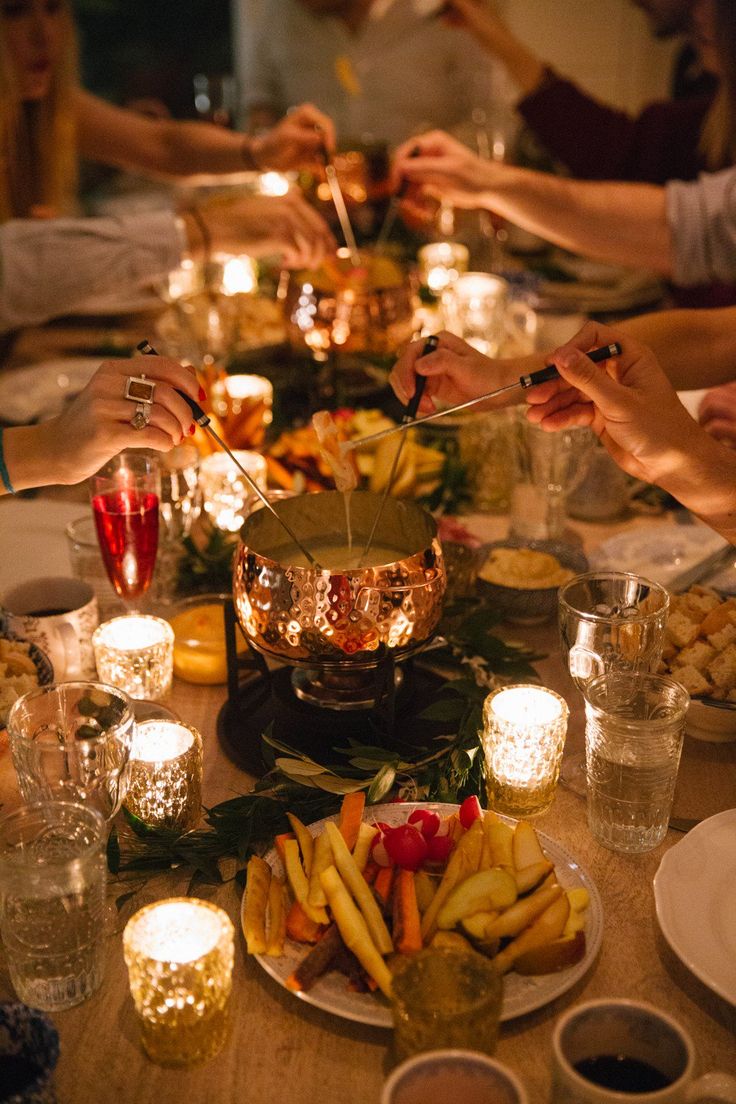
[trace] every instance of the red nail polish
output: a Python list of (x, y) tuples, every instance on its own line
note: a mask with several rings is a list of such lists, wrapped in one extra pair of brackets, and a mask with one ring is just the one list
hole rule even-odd
[(206, 392), (200, 385), (198, 397), (200, 402), (204, 401), (206, 398)]
[(194, 422), (190, 424), (189, 431), (188, 430), (189, 435), (193, 435), (195, 433), (196, 427)]

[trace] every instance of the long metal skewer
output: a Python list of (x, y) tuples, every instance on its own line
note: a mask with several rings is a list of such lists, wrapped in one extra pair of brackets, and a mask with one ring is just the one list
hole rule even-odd
[[(182, 390), (175, 388), (176, 392), (188, 405), (197, 424), (204, 428), (230, 458), (244, 477), (251, 489), (276, 519), (313, 568), (321, 567), (314, 557), (275, 509), (265, 494), (236, 458), (232, 451), (219, 436), (212, 427), (209, 417), (196, 401), (192, 399)], [(157, 351), (145, 340), (139, 343), (136, 347), (143, 355), (157, 356)]]
[[(393, 485), (399, 460), (406, 440), (406, 435), (402, 434), (395, 452), (388, 478), (366, 543), (359, 559), (359, 566), (361, 566), (372, 545), (379, 522), (388, 496)], [(414, 394), (407, 405), (406, 413), (401, 422), (409, 424), (414, 420), (426, 385), (426, 376), (417, 375)], [(426, 340), (421, 355), (424, 356), (438, 349), (439, 339), (436, 335), (431, 335)]]
[[(555, 365), (547, 365), (542, 369), (520, 377), (518, 381), (450, 407), (436, 411), (421, 418), (402, 422), (400, 424), (373, 434), (342, 443), (341, 448), (344, 453), (367, 444), (376, 442), (394, 433), (401, 433), (414, 426), (419, 426), (465, 409), (519, 388), (525, 389), (559, 377), (559, 372)], [(593, 350), (586, 354), (593, 362), (600, 362), (620, 354), (622, 350), (618, 343), (613, 343)]]
[[(380, 254), (385, 246), (392, 231), (401, 202), (405, 195), (409, 184), (408, 178), (403, 177), (397, 189), (391, 197), (385, 213), (383, 221), (376, 239), (374, 249), (375, 253)], [(409, 154), (411, 158), (418, 156), (420, 151), (419, 147), (415, 147)]]
[[(357, 245), (337, 173), (326, 146), (323, 140), (321, 148), (321, 156), (324, 164), (325, 174), (332, 198), (350, 256), (352, 265), (357, 269), (361, 263)], [(318, 124), (314, 127), (319, 133), (323, 133), (322, 129)]]

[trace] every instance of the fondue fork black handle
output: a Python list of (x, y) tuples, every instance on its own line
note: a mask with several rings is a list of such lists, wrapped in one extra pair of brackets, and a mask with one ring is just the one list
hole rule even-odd
[[(280, 516), (261, 489), (239, 462), (232, 451), (213, 429), (209, 417), (199, 404), (182, 390), (175, 387), (176, 393), (187, 403), (197, 424), (204, 428), (229, 457), (241, 473), (251, 489), (277, 520), (293, 542), (297, 546), (313, 568), (318, 569), (319, 565), (313, 556), (294, 533), (291, 528)], [(157, 352), (147, 340), (143, 340), (136, 347), (143, 355), (156, 356)]]
[[(394, 481), (398, 464), (407, 435), (403, 433), (400, 437), (389, 474), (369, 536), (360, 558), (359, 565), (365, 559), (372, 545), (379, 522), (388, 496)], [(406, 407), (406, 412), (402, 420), (402, 424), (407, 424), (414, 421), (427, 381), (427, 377), (417, 373), (414, 393)], [(439, 337), (431, 334), (426, 340), (421, 353), (422, 357), (437, 350), (439, 344)]]

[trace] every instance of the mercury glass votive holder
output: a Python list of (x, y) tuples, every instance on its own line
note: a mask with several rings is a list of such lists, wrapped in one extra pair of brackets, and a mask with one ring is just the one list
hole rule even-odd
[(201, 735), (196, 729), (180, 722), (152, 719), (137, 724), (130, 757), (130, 778), (124, 806), (127, 811), (147, 826), (185, 832), (195, 827), (200, 819), (203, 764), (203, 744)]
[[(226, 453), (214, 453), (200, 461), (199, 483), (204, 510), (216, 528), (228, 532), (239, 532), (245, 519), (245, 507), (253, 492), (240, 471)], [(234, 454), (241, 465), (259, 487), (265, 491), (267, 484), (267, 466), (264, 457), (258, 453), (239, 449)]]
[(195, 898), (170, 898), (143, 907), (128, 921), (123, 934), (124, 957), (128, 969), (130, 990), (141, 1026), (143, 1048), (153, 1061), (161, 1066), (184, 1067), (205, 1062), (219, 1052), (224, 1043), (228, 1028), (228, 1003), (231, 990), (234, 953), (234, 928), (226, 912), (210, 902)]
[(101, 680), (124, 691), (134, 699), (160, 700), (170, 692), (173, 675), (173, 656), (174, 634), (171, 625), (163, 619), (149, 615), (131, 614), (107, 621), (96, 630), (92, 638), (98, 675)]
[(547, 810), (552, 803), (558, 780), (566, 733), (569, 709), (563, 698), (550, 689), (531, 685), (514, 685), (500, 688), (489, 695), (484, 702), (481, 741), (484, 753), (487, 792), (490, 807), (497, 812), (519, 817), (535, 816)]
[(418, 253), (419, 271), (421, 282), (437, 297), (462, 274), (467, 271), (469, 260), (469, 250), (465, 245), (455, 242), (433, 242), (422, 247)]

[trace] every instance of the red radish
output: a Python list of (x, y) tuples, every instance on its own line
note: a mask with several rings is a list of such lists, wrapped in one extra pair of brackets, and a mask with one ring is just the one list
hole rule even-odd
[(435, 836), (428, 841), (428, 861), (436, 863), (442, 863), (446, 862), (454, 847), (454, 842), (447, 834)]
[(461, 825), (466, 830), (470, 828), (474, 821), (482, 817), (482, 809), (478, 798), (475, 794), (464, 800), (460, 807), (458, 814)]
[(388, 856), (397, 866), (414, 871), (421, 866), (428, 854), (428, 843), (420, 831), (412, 825), (405, 824), (389, 830), (384, 836), (384, 845)]
[(417, 809), (411, 813), (408, 819), (408, 824), (414, 824), (421, 832), (425, 839), (429, 840), (436, 835), (440, 826), (440, 816), (435, 812), (422, 809)]

